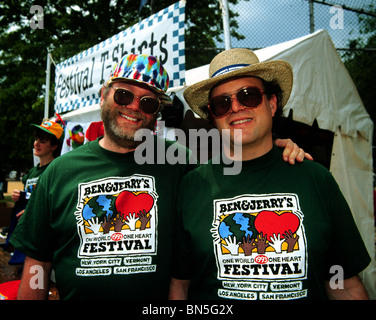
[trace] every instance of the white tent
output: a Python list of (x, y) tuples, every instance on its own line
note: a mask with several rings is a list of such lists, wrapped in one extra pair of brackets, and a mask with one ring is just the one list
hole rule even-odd
[[(370, 265), (361, 275), (371, 298), (376, 300), (376, 277), (373, 193), (372, 139), (373, 123), (365, 109), (352, 80), (336, 51), (328, 33), (324, 31), (318, 31), (307, 36), (255, 51), (261, 61), (281, 59), (289, 62), (293, 66), (294, 78), (293, 88), (289, 101), (284, 109), (286, 115), (293, 109), (293, 120), (310, 125), (316, 120), (320, 129), (330, 130), (334, 136), (330, 170), (337, 181), (352, 210), (355, 219), (373, 261)], [(100, 120), (99, 105), (74, 111), (64, 115), (63, 118), (75, 122), (90, 122)], [(186, 82), (187, 86), (209, 77), (208, 64), (191, 70), (186, 70)], [(184, 87), (170, 88), (183, 101), (185, 108), (189, 109), (184, 100), (183, 95)]]

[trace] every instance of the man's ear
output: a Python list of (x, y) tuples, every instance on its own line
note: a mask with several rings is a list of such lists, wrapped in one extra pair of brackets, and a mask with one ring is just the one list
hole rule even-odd
[(104, 86), (102, 86), (102, 88), (100, 90), (100, 107), (102, 107), (102, 104), (104, 100)]
[(276, 95), (272, 95), (272, 96), (269, 100), (269, 105), (271, 109), (272, 115), (273, 116), (274, 116), (277, 110), (277, 99)]

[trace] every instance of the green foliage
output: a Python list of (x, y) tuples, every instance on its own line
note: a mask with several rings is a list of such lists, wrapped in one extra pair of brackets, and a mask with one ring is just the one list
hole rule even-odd
[[(344, 62), (356, 86), (360, 96), (366, 109), (374, 123), (376, 123), (376, 107), (375, 103), (376, 99), (376, 90), (374, 90), (374, 76), (376, 73), (376, 66), (375, 62), (376, 58), (376, 18), (370, 16), (364, 17), (360, 16), (362, 34), (362, 38), (351, 40), (349, 44), (350, 51), (344, 55)], [(375, 145), (376, 139), (376, 134), (374, 129), (373, 145)]]
[[(33, 16), (29, 9), (36, 3), (30, 0), (8, 0), (0, 2), (0, 62), (0, 109), (0, 134), (2, 138), (0, 144), (0, 164), (3, 169), (21, 171), (29, 169), (33, 164), (32, 152), (33, 134), (31, 123), (41, 123), (43, 118), (47, 51), (51, 52), (54, 60), (58, 63), (90, 47), (135, 24), (150, 15), (178, 1), (179, 0), (150, 0), (138, 16), (139, 1), (115, 0), (94, 0), (90, 1), (78, 0), (39, 0), (37, 4), (43, 8), (43, 29), (31, 29), (30, 20)], [(217, 0), (206, 0), (198, 1), (188, 0), (186, 6), (186, 48), (187, 52), (186, 65), (187, 69), (210, 62), (216, 42), (221, 42), (222, 28), (221, 12)], [(232, 36), (242, 38), (236, 31), (237, 25), (234, 14), (230, 13), (231, 19)], [(54, 71), (52, 67), (51, 74), (51, 93), (53, 93)], [(236, 4), (239, 0), (230, 0), (229, 3)], [(50, 97), (50, 106), (53, 107), (53, 97)]]
[[(32, 138), (30, 123), (40, 123), (42, 119), (39, 114), (43, 114), (43, 109), (35, 108), (31, 108), (37, 96), (40, 96), (45, 77), (45, 66), (40, 58), (41, 48), (45, 46), (42, 32), (39, 36), (36, 32), (30, 32), (30, 27), (23, 22), (27, 13), (23, 7), (14, 6), (14, 2), (9, 2), (1, 5), (9, 7), (1, 9), (8, 9), (12, 14), (2, 16), (0, 20), (0, 25), (2, 29), (0, 36), (1, 59), (0, 62), (0, 85), (2, 89), (0, 93), (0, 105), (1, 109), (0, 120), (0, 133), (2, 137), (0, 145), (0, 160), (2, 168), (9, 170), (12, 169), (21, 170), (28, 164), (29, 168), (32, 164)], [(6, 21), (13, 17), (20, 20), (18, 24), (13, 21)], [(30, 33), (28, 37), (24, 34)]]

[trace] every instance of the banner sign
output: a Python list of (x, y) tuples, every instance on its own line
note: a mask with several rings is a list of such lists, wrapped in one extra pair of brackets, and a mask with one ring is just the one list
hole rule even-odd
[(91, 105), (98, 104), (100, 99), (99, 90), (108, 79), (115, 64), (127, 53), (138, 53), (155, 55), (162, 63), (170, 76), (170, 87), (181, 86), (185, 81), (185, 44), (184, 40), (185, 6), (186, 1), (180, 1), (168, 7), (104, 41), (56, 65), (55, 78), (55, 112), (60, 114), (69, 111)]

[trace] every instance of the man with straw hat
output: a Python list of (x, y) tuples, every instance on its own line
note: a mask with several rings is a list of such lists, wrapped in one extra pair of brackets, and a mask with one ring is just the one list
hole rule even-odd
[[(272, 119), (287, 103), (293, 84), (292, 67), (286, 61), (272, 61), (260, 63), (256, 55), (249, 49), (231, 49), (218, 54), (212, 61), (209, 68), (210, 78), (188, 87), (183, 95), (191, 108), (203, 118), (213, 122), (223, 137), (224, 151), (219, 162), (212, 161), (193, 170), (182, 179), (178, 202), (179, 220), (170, 293), (170, 299), (204, 299), (280, 300), (301, 299), (367, 299), (367, 294), (357, 274), (368, 266), (370, 259), (346, 202), (332, 176), (323, 166), (307, 160), (292, 167), (281, 160), (281, 151), (272, 144)], [(236, 175), (225, 175), (224, 169), (228, 156), (242, 163), (242, 171)]]
[[(189, 159), (182, 163), (173, 164), (156, 162), (138, 165), (135, 149), (143, 142), (135, 138), (139, 129), (153, 129), (161, 106), (170, 106), (172, 102), (166, 91), (169, 84), (168, 74), (158, 59), (148, 55), (128, 54), (123, 57), (115, 67), (108, 81), (101, 90), (101, 115), (104, 127), (104, 136), (65, 154), (51, 164), (42, 177), (12, 238), (12, 244), (27, 255), (18, 299), (47, 299), (48, 287), (35, 285), (35, 277), (43, 276), (39, 283), (47, 283), (51, 268), (55, 271), (56, 285), (61, 299), (167, 299), (168, 295), (173, 234), (178, 186), (182, 177), (191, 167)], [(188, 159), (190, 153), (182, 146), (175, 146), (176, 151), (182, 148)], [(161, 147), (160, 138), (154, 136), (153, 144)], [(173, 142), (163, 141), (162, 146), (167, 149)], [(43, 272), (34, 275), (35, 266), (42, 268)]]

